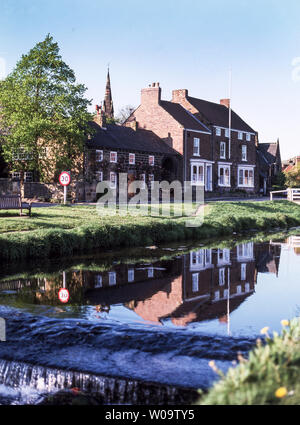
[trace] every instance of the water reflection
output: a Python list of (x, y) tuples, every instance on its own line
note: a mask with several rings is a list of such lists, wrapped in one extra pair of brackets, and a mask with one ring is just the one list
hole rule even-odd
[[(16, 279), (8, 278), (0, 283), (0, 303), (19, 307), (34, 306), (53, 306), (55, 312), (73, 314), (95, 319), (110, 319), (138, 321), (154, 324), (185, 327), (192, 324), (215, 320), (226, 327), (227, 333), (231, 333), (230, 317), (256, 290), (258, 274), (271, 273), (274, 277), (278, 276), (282, 249), (292, 249), (296, 255), (300, 255), (300, 236), (291, 236), (286, 241), (255, 244), (251, 242), (242, 243), (231, 249), (227, 248), (209, 249), (199, 248), (182, 255), (176, 254), (175, 258), (134, 264), (127, 263), (113, 264), (104, 267), (100, 262), (88, 266), (72, 267), (68, 270), (45, 274), (30, 275)], [(67, 287), (70, 292), (70, 304), (65, 307), (58, 301), (58, 292), (61, 287)]]

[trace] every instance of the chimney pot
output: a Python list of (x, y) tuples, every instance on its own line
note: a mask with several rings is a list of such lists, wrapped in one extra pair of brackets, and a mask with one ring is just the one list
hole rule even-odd
[(230, 106), (230, 99), (221, 99), (220, 102), (220, 104), (227, 107), (228, 109)]

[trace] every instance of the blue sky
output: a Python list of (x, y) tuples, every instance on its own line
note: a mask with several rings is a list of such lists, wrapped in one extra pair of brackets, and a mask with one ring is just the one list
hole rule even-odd
[(152, 82), (160, 81), (163, 99), (170, 99), (172, 89), (187, 88), (192, 96), (217, 102), (228, 95), (228, 72), (232, 67), (232, 106), (259, 133), (261, 142), (275, 141), (279, 136), (283, 160), (300, 153), (300, 71), (291, 63), (300, 57), (300, 0), (212, 0), (208, 1), (196, 0), (92, 0), (0, 0), (0, 71), (10, 72), (21, 55), (27, 52), (49, 32), (59, 44), (63, 58), (75, 71), (77, 78), (88, 87), (87, 97), (93, 100), (93, 105), (103, 100), (108, 62), (110, 67), (113, 97), (116, 113), (123, 106), (129, 104), (137, 106), (140, 100), (140, 90)]

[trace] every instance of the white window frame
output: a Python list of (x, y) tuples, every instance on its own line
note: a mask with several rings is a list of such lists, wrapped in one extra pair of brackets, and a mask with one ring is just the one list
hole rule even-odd
[[(197, 185), (204, 186), (205, 184), (205, 163), (191, 163), (191, 185)], [(196, 167), (196, 173), (194, 173), (194, 167)], [(203, 171), (201, 175), (200, 170), (201, 167)]]
[(116, 272), (110, 272), (108, 273), (109, 281), (109, 285), (111, 286), (116, 285)]
[[(238, 166), (238, 174), (237, 179), (238, 183), (238, 187), (245, 187), (254, 188), (254, 180), (255, 176), (254, 171), (254, 167)], [(247, 178), (248, 180), (246, 185), (246, 170), (247, 172)], [(250, 171), (252, 174), (252, 178), (250, 181)], [(242, 183), (241, 180), (241, 176), (242, 178)]]
[[(113, 151), (111, 151), (110, 154), (110, 163), (117, 163), (117, 152)], [(115, 160), (112, 159), (112, 155), (115, 155)]]
[(24, 173), (24, 182), (32, 182), (33, 180), (33, 173), (31, 171), (27, 172), (29, 171), (25, 172)]
[(134, 271), (136, 270), (132, 269), (128, 269), (128, 281), (129, 283), (134, 281)]
[(141, 188), (144, 189), (145, 189), (146, 185), (146, 174), (140, 174), (139, 177), (139, 179), (142, 183)]
[(103, 285), (103, 280), (102, 275), (99, 275), (99, 274), (95, 276), (95, 283), (94, 287), (97, 288), (101, 288)]
[(246, 133), (246, 139), (247, 141), (251, 141), (251, 134), (250, 133)]
[(150, 166), (154, 166), (155, 163), (155, 159), (154, 155), (149, 155), (148, 161)]
[[(112, 171), (111, 173), (110, 171), (110, 187), (112, 188), (116, 188), (117, 186), (117, 173)], [(114, 176), (114, 179), (111, 178)]]
[(103, 180), (103, 171), (96, 171), (95, 173), (95, 177), (97, 182), (102, 182)]
[[(218, 186), (225, 187), (231, 187), (231, 166), (226, 164), (218, 164)], [(223, 181), (221, 184), (221, 175), (220, 171), (223, 167)], [(226, 176), (226, 170), (228, 170), (228, 176)], [(228, 177), (228, 181), (227, 179)]]
[(220, 127), (216, 127), (216, 136), (221, 136), (221, 128)]
[(243, 132), (239, 131), (238, 134), (238, 138), (239, 140), (243, 140)]
[(245, 283), (245, 293), (249, 293), (251, 291), (249, 282)]
[(226, 142), (222, 141), (220, 143), (220, 159), (226, 159)]
[(223, 265), (231, 264), (230, 263), (230, 249), (226, 248), (222, 249), (218, 249), (218, 266)]
[(129, 162), (129, 165), (135, 165), (135, 153), (129, 153), (129, 160), (128, 158)]
[(227, 128), (225, 128), (225, 137), (228, 138), (229, 138), (229, 129)]
[(246, 279), (247, 269), (247, 265), (246, 263), (242, 263), (241, 266), (241, 281), (245, 281)]
[(21, 176), (21, 173), (19, 172), (12, 172), (12, 179), (19, 180), (20, 180)]
[(193, 156), (200, 156), (200, 138), (194, 137), (193, 140)]
[(219, 286), (224, 286), (225, 284), (225, 268), (223, 267), (224, 268), (220, 268), (219, 271)]
[(247, 161), (247, 145), (242, 145), (242, 161)]
[(253, 248), (253, 242), (248, 242), (246, 243), (245, 243), (237, 245), (237, 260), (239, 261), (252, 260), (254, 259)]
[(102, 162), (103, 160), (103, 150), (96, 150), (95, 157), (95, 161), (98, 162)]
[(148, 270), (148, 278), (153, 278), (154, 276), (154, 268), (153, 267), (149, 267)]
[(199, 292), (199, 273), (193, 273), (192, 276), (192, 292)]

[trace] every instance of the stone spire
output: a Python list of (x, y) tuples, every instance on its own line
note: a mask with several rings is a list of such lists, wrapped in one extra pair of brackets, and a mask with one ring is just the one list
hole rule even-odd
[(103, 108), (105, 116), (108, 118), (114, 118), (114, 111), (112, 97), (110, 80), (109, 69), (108, 67), (107, 80), (106, 85), (105, 96), (103, 104)]

